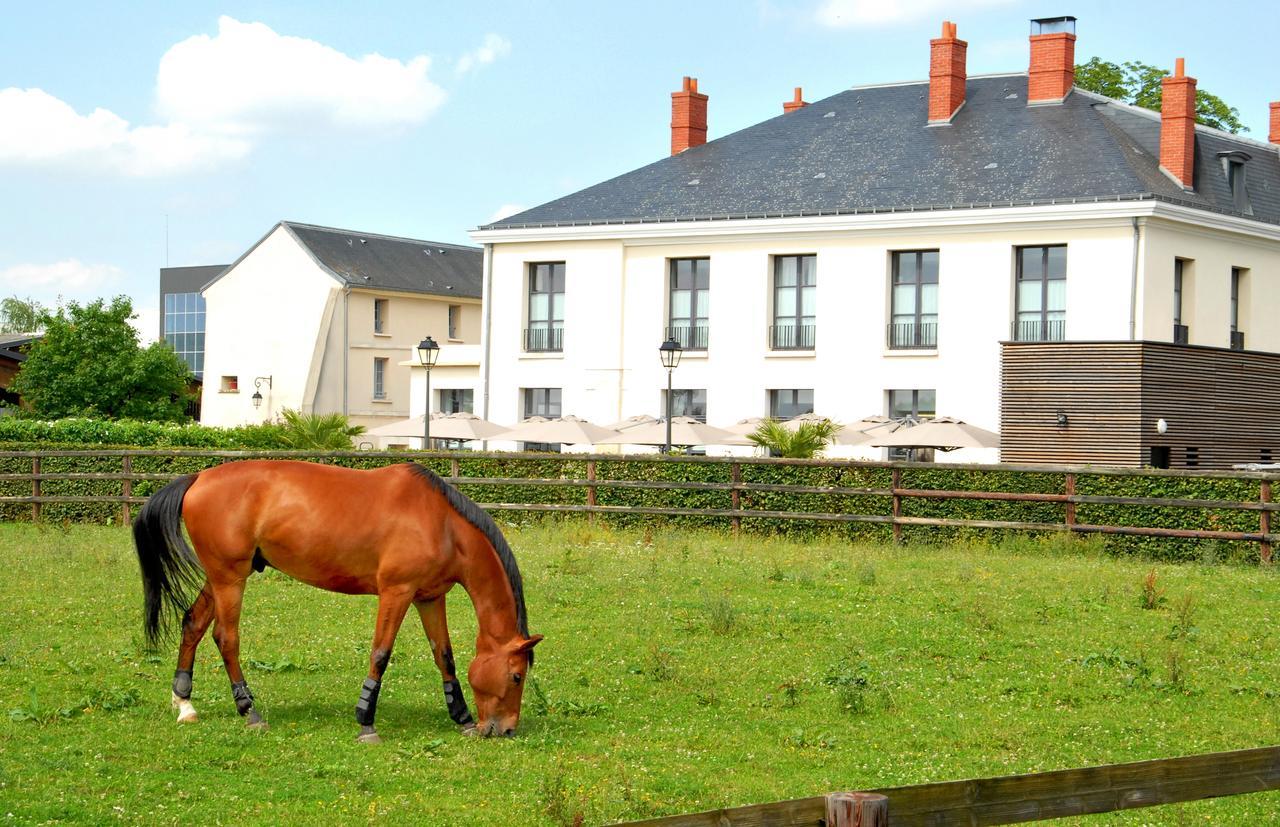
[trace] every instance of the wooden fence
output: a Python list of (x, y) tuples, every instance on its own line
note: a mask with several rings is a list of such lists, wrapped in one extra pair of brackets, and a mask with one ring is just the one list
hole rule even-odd
[[(949, 827), (1010, 824), (1108, 812), (1280, 789), (1280, 747), (1270, 747), (1020, 775), (925, 784), (865, 791), (887, 797), (888, 824), (894, 827)], [(657, 827), (844, 827), (827, 818), (826, 795), (808, 798), (665, 817), (628, 824)]]
[[(1274, 472), (1223, 472), (1068, 466), (899, 463), (723, 457), (516, 454), (468, 452), (455, 453), (156, 450), (0, 452), (0, 460), (22, 462), (24, 471), (0, 473), (0, 482), (30, 486), (30, 494), (0, 496), (0, 503), (29, 503), (32, 519), (40, 520), (43, 506), (52, 503), (118, 503), (125, 523), (145, 497), (136, 495), (133, 486), (140, 481), (166, 482), (177, 474), (134, 471), (137, 458), (190, 458), (207, 460), (208, 465), (248, 458), (291, 458), (322, 462), (354, 459), (388, 464), (413, 459), (449, 465), (448, 482), (477, 486), (553, 487), (586, 489), (583, 503), (480, 502), (485, 509), (536, 512), (562, 512), (594, 515), (615, 513), (719, 518), (728, 522), (736, 533), (744, 520), (761, 519), (875, 523), (891, 525), (894, 539), (901, 542), (904, 527), (919, 526), (1021, 531), (1040, 531), (1247, 542), (1258, 543), (1260, 560), (1269, 562), (1280, 535), (1272, 532), (1272, 516), (1280, 507), (1272, 498), (1272, 485), (1280, 476)], [(1097, 495), (1076, 493), (1077, 480), (1081, 477), (1152, 477), (1246, 481), (1257, 489), (1256, 499), (1248, 500)], [(1077, 507), (1083, 505), (1098, 505), (1198, 510), (1205, 512), (1256, 512), (1256, 531), (1088, 523), (1077, 520)], [(1040, 492), (914, 488), (903, 486), (904, 472), (936, 470), (990, 472), (1063, 476), (1062, 491)], [(904, 515), (904, 503), (912, 499), (988, 501), (1061, 504), (1063, 521), (998, 520)], [(868, 487), (751, 482), (742, 480), (744, 467), (770, 465), (887, 470), (890, 485)], [(745, 508), (742, 495), (757, 492), (798, 495), (863, 495), (881, 498), (888, 506), (883, 513)], [(727, 493), (727, 508), (600, 504), (598, 494), (605, 488)], [(650, 479), (613, 479), (600, 472), (617, 463), (684, 463), (728, 466), (728, 479), (724, 482)], [(560, 460), (586, 469), (582, 477), (466, 476), (461, 472), (464, 460), (491, 459), (506, 467)], [(58, 480), (119, 481), (119, 495), (46, 494), (42, 483)], [(41, 463), (50, 458), (119, 461), (119, 472), (46, 471)]]

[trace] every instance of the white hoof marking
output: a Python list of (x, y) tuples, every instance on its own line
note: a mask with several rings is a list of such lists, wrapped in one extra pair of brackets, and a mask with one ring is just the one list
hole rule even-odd
[(177, 723), (192, 723), (198, 721), (197, 711), (189, 699), (183, 699), (174, 694), (171, 700), (171, 707), (178, 710)]

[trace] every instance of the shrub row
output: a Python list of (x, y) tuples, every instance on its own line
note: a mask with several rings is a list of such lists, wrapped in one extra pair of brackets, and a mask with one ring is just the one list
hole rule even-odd
[[(1114, 496), (1185, 498), (1232, 502), (1257, 501), (1260, 491), (1256, 480), (1190, 477), (1076, 475), (1076, 493)], [(1258, 512), (1118, 505), (1079, 504), (1076, 511), (1079, 523), (1253, 532), (1259, 530)], [(1061, 493), (1066, 481), (1061, 473), (1034, 473), (992, 469), (952, 469), (938, 466), (903, 468), (902, 485), (920, 489)], [(892, 484), (890, 467), (844, 463), (811, 466), (766, 462), (740, 464), (742, 482), (822, 487), (887, 489)], [(903, 498), (903, 515), (922, 517), (1058, 523), (1065, 522), (1064, 504), (982, 500)], [(456, 454), (461, 477), (580, 480), (587, 477), (586, 460), (574, 455), (474, 456), (464, 452)], [(891, 515), (892, 498), (881, 495), (745, 491), (739, 500), (745, 510)], [(597, 460), (597, 479), (730, 483), (732, 465), (721, 462), (635, 460), (621, 457)], [(1256, 558), (1257, 545), (1160, 538), (1106, 536), (1105, 546), (1116, 553), (1142, 553), (1159, 559), (1192, 560), (1206, 556)], [(742, 519), (742, 530), (757, 534), (881, 541), (891, 539), (892, 527), (882, 523), (793, 520), (763, 517)], [(604, 506), (724, 509), (733, 507), (730, 491), (620, 488), (598, 486), (597, 503)], [(462, 483), (460, 489), (477, 501), (491, 503), (587, 504), (586, 486)], [(728, 518), (712, 516), (657, 516), (618, 512), (598, 517), (611, 525), (632, 526), (728, 528)], [(163, 455), (132, 457), (133, 472), (177, 475), (199, 471), (221, 462), (217, 457)], [(44, 504), (42, 518), (57, 521), (110, 522), (120, 520), (120, 506), (110, 503)], [(119, 456), (42, 457), (42, 472), (119, 473), (123, 466)], [(47, 480), (41, 488), (45, 495), (120, 496), (121, 480)], [(1004, 532), (969, 529), (907, 526), (903, 532), (909, 542), (987, 541)], [(316, 460), (353, 468), (373, 468), (404, 461), (397, 456), (321, 457)], [(0, 520), (30, 520), (29, 504), (0, 503)], [(0, 458), (0, 473), (30, 473), (30, 457)], [(23, 496), (32, 493), (29, 481), (0, 481), (0, 495)], [(56, 447), (44, 442), (0, 442), (0, 450), (40, 451)], [(450, 474), (450, 458), (422, 457), (419, 461), (443, 475)], [(152, 494), (163, 482), (139, 480), (132, 489), (137, 497)], [(504, 519), (530, 519), (519, 512), (505, 512)]]

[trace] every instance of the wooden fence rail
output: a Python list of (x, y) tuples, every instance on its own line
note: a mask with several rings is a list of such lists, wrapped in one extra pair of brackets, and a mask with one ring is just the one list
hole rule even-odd
[[(1272, 532), (1272, 513), (1280, 511), (1280, 503), (1272, 501), (1271, 483), (1280, 476), (1264, 472), (1200, 472), (1079, 466), (1036, 466), (854, 462), (833, 460), (783, 460), (764, 458), (730, 458), (593, 455), (558, 457), (585, 466), (585, 477), (463, 476), (460, 459), (493, 459), (512, 466), (549, 460), (547, 455), (468, 452), (464, 454), (381, 452), (203, 451), (107, 450), (87, 451), (0, 452), (0, 459), (29, 460), (31, 472), (0, 472), (0, 483), (30, 483), (30, 494), (0, 496), (0, 503), (30, 503), (32, 519), (41, 519), (44, 504), (60, 503), (117, 503), (125, 523), (145, 497), (134, 495), (134, 483), (168, 481), (176, 474), (134, 471), (134, 461), (143, 458), (200, 458), (217, 461), (252, 458), (293, 458), (320, 461), (345, 458), (403, 461), (407, 459), (449, 460), (448, 482), (472, 486), (585, 489), (583, 504), (480, 502), (490, 510), (579, 513), (594, 519), (596, 515), (615, 513), (667, 516), (698, 516), (726, 519), (736, 532), (745, 518), (888, 524), (899, 543), (907, 526), (930, 526), (995, 530), (1063, 532), (1246, 542), (1258, 543), (1260, 559), (1269, 562), (1278, 535)], [(1244, 501), (1178, 497), (1108, 496), (1076, 493), (1079, 476), (1134, 476), (1247, 480), (1257, 485), (1257, 500)], [(1216, 512), (1256, 512), (1258, 530), (1252, 531), (1080, 523), (1076, 517), (1079, 505), (1108, 505), (1138, 508), (1168, 508)], [(1060, 492), (1039, 492), (930, 489), (904, 486), (903, 475), (913, 470), (944, 470), (1061, 475), (1064, 483)], [(903, 512), (906, 501), (914, 499), (1056, 504), (1063, 507), (1063, 522), (910, 516)], [(802, 485), (743, 481), (743, 467), (762, 464), (853, 468), (889, 468), (889, 487)], [(743, 495), (751, 493), (858, 496), (883, 499), (886, 507), (881, 512), (861, 513), (744, 507)], [(617, 462), (729, 465), (729, 482), (611, 479), (600, 471)], [(601, 505), (598, 494), (608, 489), (728, 493), (728, 508)], [(78, 481), (120, 482), (120, 494), (74, 495), (45, 493), (44, 482)], [(49, 458), (82, 458), (89, 460), (116, 459), (120, 464), (120, 471), (47, 471)]]
[[(1269, 747), (1019, 775), (867, 790), (888, 798), (888, 824), (892, 827), (955, 827), (975, 825), (1000, 825), (1108, 812), (1280, 789), (1280, 747)], [(826, 827), (826, 796), (814, 797), (665, 817), (627, 824), (656, 827)]]

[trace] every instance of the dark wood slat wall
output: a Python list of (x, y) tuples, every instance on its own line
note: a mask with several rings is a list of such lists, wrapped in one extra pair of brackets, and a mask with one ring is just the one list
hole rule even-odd
[[(1002, 345), (1001, 460), (1009, 463), (1148, 465), (1153, 446), (1169, 447), (1171, 468), (1224, 469), (1238, 463), (1265, 461), (1267, 448), (1276, 462), (1280, 460), (1280, 355), (1153, 342), (1088, 342), (1006, 343)], [(1198, 449), (1197, 465), (1189, 465), (1187, 448)], [(1167, 434), (1158, 434), (1156, 424), (1162, 417), (1168, 424)], [(1059, 410), (1067, 415), (1066, 428), (1056, 424)]]

